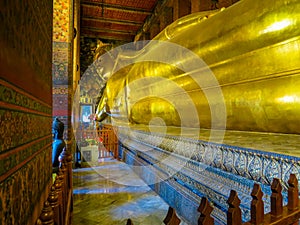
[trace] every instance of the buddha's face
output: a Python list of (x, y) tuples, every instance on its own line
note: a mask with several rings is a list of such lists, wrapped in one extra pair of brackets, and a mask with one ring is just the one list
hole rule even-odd
[(57, 120), (55, 120), (52, 125), (52, 134), (54, 139), (61, 139), (63, 136), (64, 129), (64, 125), (61, 121)]

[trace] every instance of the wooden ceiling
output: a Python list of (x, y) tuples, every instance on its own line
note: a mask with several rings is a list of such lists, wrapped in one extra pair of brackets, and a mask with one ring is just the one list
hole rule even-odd
[(80, 0), (81, 12), (80, 35), (84, 37), (100, 38), (101, 39), (118, 41), (129, 42), (133, 41), (135, 36), (139, 30), (143, 25), (147, 17), (150, 16), (159, 0)]

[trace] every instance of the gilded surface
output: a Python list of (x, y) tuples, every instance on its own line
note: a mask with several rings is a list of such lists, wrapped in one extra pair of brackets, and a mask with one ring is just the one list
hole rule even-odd
[[(161, 118), (167, 126), (213, 129), (222, 129), (242, 131), (274, 132), (278, 133), (299, 134), (300, 108), (300, 35), (300, 2), (296, 0), (290, 1), (263, 1), (244, 0), (231, 7), (206, 18), (201, 14), (190, 15), (172, 24), (159, 34), (155, 39), (178, 45), (188, 49), (204, 62), (193, 68), (193, 57), (186, 56), (183, 50), (176, 51), (166, 48), (162, 50), (157, 42), (146, 46), (143, 54), (136, 57), (139, 62), (133, 65), (128, 72), (120, 73), (113, 75), (107, 85), (107, 103), (114, 118), (133, 124), (147, 124), (162, 125), (161, 120), (153, 121), (156, 117)], [(144, 60), (140, 62), (141, 58), (155, 55), (157, 62)], [(211, 83), (211, 75), (217, 82)], [(170, 63), (165, 63), (166, 57)], [(98, 108), (99, 114), (102, 109)]]

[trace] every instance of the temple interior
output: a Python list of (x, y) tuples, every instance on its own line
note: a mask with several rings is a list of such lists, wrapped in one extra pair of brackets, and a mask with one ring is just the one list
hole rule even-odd
[(0, 225), (157, 225), (182, 225), (299, 224), (300, 212), (299, 190), (300, 162), (300, 0), (67, 0), (0, 0)]
[(161, 224), (168, 211), (168, 205), (141, 179), (136, 175), (128, 165), (119, 161), (114, 159), (107, 158), (99, 162), (94, 162), (90, 163), (91, 167), (76, 169), (73, 171), (74, 183), (73, 189), (74, 199), (73, 224), (81, 225), (90, 224), (90, 225), (97, 224), (126, 224), (128, 218), (131, 218), (134, 224)]

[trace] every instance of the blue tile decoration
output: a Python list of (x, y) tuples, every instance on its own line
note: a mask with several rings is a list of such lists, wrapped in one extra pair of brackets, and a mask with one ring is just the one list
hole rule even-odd
[[(122, 154), (125, 155), (125, 162), (130, 165), (135, 165), (134, 169), (139, 175), (144, 180), (169, 204), (175, 208), (180, 217), (185, 219), (190, 224), (197, 224), (198, 217), (197, 210), (202, 197), (205, 195), (214, 206), (213, 215), (218, 223), (225, 224), (226, 220), (227, 201), (231, 189), (236, 190), (241, 200), (241, 209), (243, 213), (243, 221), (250, 220), (250, 203), (252, 199), (250, 195), (255, 182), (260, 184), (263, 192), (264, 192), (265, 212), (270, 212), (270, 196), (271, 194), (270, 185), (274, 177), (281, 179), (283, 187), (284, 204), (287, 204), (287, 183), (290, 173), (295, 173), (299, 180), (300, 172), (299, 158), (281, 154), (209, 142), (182, 137), (167, 135), (161, 135), (156, 133), (137, 130), (130, 130), (119, 127), (119, 135), (122, 145)], [(186, 207), (190, 204), (191, 208)], [(152, 184), (156, 182), (160, 184)], [(142, 166), (143, 169), (138, 168)]]
[(255, 180), (260, 181), (260, 179), (262, 176), (262, 162), (260, 158), (258, 156), (250, 155), (248, 159), (249, 161), (248, 167), (247, 170), (248, 170), (249, 178)]
[(273, 178), (277, 178), (281, 179), (282, 178), (281, 175), (282, 174), (280, 170), (279, 163), (277, 161), (270, 159), (272, 160), (269, 160), (265, 168), (264, 174), (266, 179), (269, 184), (271, 184), (273, 179)]

